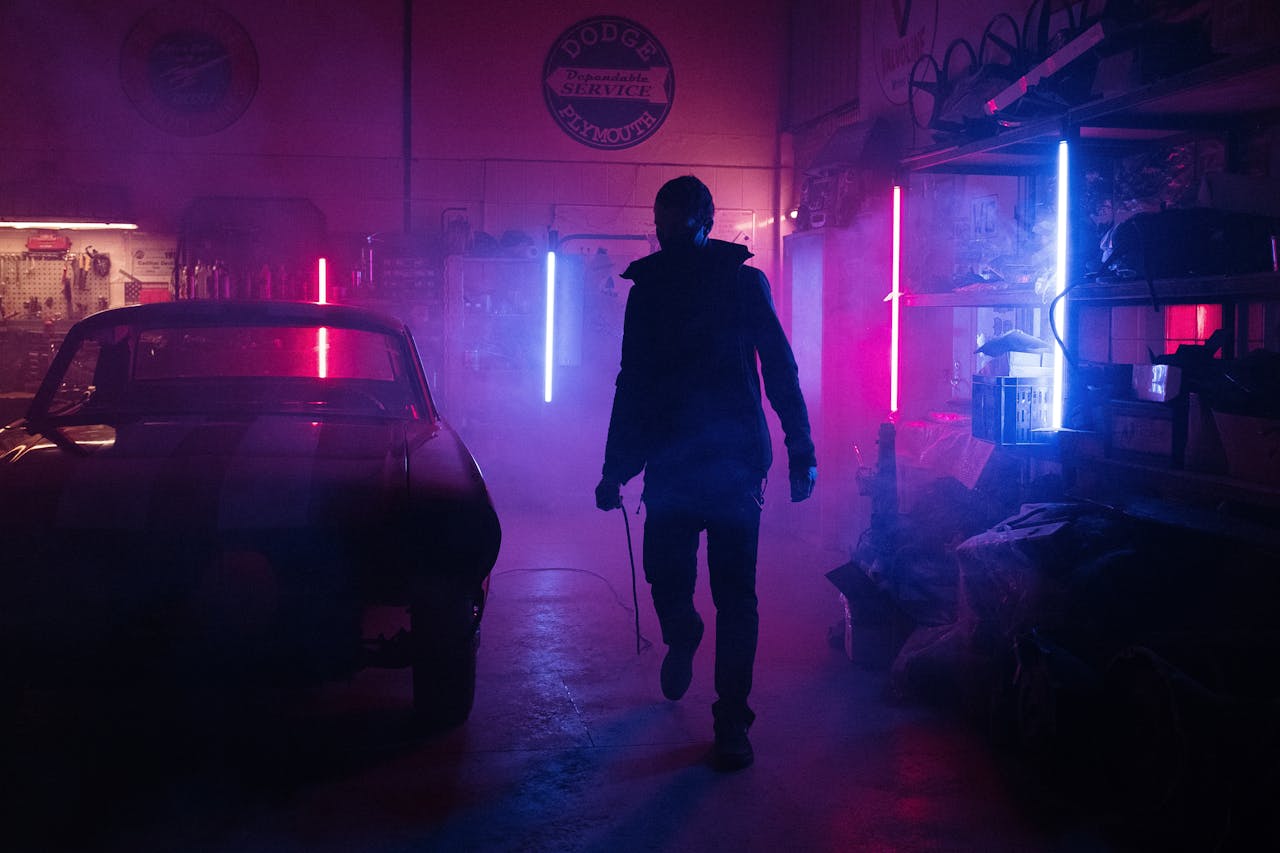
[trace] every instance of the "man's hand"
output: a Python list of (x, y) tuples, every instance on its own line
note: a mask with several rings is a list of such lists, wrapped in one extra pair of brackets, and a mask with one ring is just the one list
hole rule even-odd
[(607, 478), (602, 478), (595, 489), (595, 498), (598, 509), (605, 511), (622, 508), (622, 501), (620, 491), (620, 484)]
[(812, 466), (805, 470), (791, 471), (790, 478), (791, 502), (797, 502), (804, 501), (811, 496), (816, 483), (817, 475), (817, 468)]

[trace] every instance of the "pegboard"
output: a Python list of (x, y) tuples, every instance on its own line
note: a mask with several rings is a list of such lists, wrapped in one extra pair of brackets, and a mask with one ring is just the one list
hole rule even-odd
[[(6, 318), (37, 319), (48, 317), (78, 319), (108, 307), (110, 296), (110, 274), (98, 275), (86, 253), (24, 253), (0, 253), (0, 308)], [(64, 274), (69, 286), (70, 307), (64, 285)]]

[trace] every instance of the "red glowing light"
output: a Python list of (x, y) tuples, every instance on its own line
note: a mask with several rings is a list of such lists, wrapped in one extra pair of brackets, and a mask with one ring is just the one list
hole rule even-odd
[[(328, 378), (328, 329), (322, 326), (317, 333), (317, 375), (321, 378)], [(322, 257), (318, 261), (318, 297), (317, 301), (321, 304), (327, 304), (327, 259)]]
[(328, 378), (328, 354), (329, 344), (328, 333), (329, 331), (327, 327), (320, 327), (317, 331), (317, 376), (320, 378)]

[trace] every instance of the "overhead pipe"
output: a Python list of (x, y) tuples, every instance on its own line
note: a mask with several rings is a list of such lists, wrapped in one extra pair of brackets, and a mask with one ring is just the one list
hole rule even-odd
[(403, 203), (403, 230), (406, 235), (412, 233), (412, 213), (411, 209), (412, 187), (412, 123), (413, 119), (412, 100), (412, 82), (413, 0), (404, 0), (403, 47), (402, 123)]

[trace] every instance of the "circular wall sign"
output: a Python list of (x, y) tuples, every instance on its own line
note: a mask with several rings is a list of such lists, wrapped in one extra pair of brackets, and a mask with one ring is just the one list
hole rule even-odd
[(888, 102), (895, 105), (907, 105), (910, 93), (909, 80), (911, 68), (920, 57), (933, 51), (938, 28), (939, 0), (921, 0), (903, 3), (898, 0), (876, 0), (873, 10), (872, 36), (875, 68), (882, 93)]
[(258, 56), (249, 35), (237, 21), (221, 9), (195, 2), (180, 2), (154, 8), (138, 19), (122, 45), (120, 72), (124, 90), (141, 114), (157, 127), (174, 134), (191, 136), (211, 134), (227, 127), (241, 116), (255, 95), (258, 82)]
[(578, 141), (593, 148), (611, 150), (633, 147), (655, 134), (669, 114), (674, 96), (674, 75), (667, 52), (648, 30), (628, 19), (617, 17), (594, 17), (575, 24), (557, 38), (544, 64), (544, 96), (552, 117), (566, 133)]

